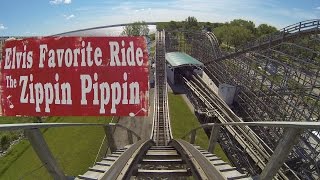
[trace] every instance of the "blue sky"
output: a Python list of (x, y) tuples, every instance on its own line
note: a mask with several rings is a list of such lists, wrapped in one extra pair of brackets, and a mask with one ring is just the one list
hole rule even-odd
[(24, 36), (45, 35), (49, 35), (82, 28), (138, 21), (156, 21), (183, 20), (189, 16), (195, 16), (199, 21), (222, 22), (229, 21), (236, 18), (240, 18), (254, 21), (257, 25), (263, 23), (271, 24), (279, 28), (304, 20), (320, 18), (320, 0), (236, 0), (204, 0), (200, 1), (192, 0), (167, 0), (153, 1), (139, 0), (135, 1), (113, 0), (50, 0), (1, 0), (0, 5), (0, 36), (7, 35), (19, 35)]

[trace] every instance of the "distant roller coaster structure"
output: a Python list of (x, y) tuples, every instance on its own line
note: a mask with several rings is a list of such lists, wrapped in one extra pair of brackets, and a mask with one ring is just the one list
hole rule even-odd
[[(209, 32), (167, 32), (166, 39), (166, 48), (167, 52), (174, 51), (183, 51), (187, 53), (205, 64), (204, 70), (217, 86), (222, 83), (226, 83), (237, 87), (237, 93), (232, 108), (235, 113), (244, 121), (320, 121), (320, 76), (320, 19), (315, 19), (301, 22), (286, 27), (273, 34), (268, 35), (264, 37), (248, 43), (238, 48), (236, 52), (228, 54), (221, 52), (217, 39), (213, 33)], [(301, 135), (299, 144), (295, 146), (288, 159), (287, 164), (292, 171), (301, 178), (310, 179), (317, 179), (320, 175), (320, 140), (319, 132), (313, 131), (309, 131)], [(279, 140), (285, 131), (281, 128), (265, 128), (255, 127), (251, 129), (265, 142), (264, 148), (274, 150)], [(233, 153), (243, 151), (244, 148), (234, 143)], [(246, 163), (234, 162), (239, 168), (250, 169)], [(231, 149), (226, 147), (223, 148), (231, 153)]]

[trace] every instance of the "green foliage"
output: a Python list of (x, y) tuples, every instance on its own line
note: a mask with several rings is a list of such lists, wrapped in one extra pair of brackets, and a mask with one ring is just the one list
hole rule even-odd
[(6, 134), (4, 134), (0, 139), (0, 150), (6, 150), (10, 145), (10, 137)]
[(184, 22), (184, 29), (187, 30), (197, 30), (199, 29), (199, 25), (197, 19), (195, 17), (191, 16), (191, 17), (189, 16)]
[(232, 46), (236, 47), (252, 39), (253, 38), (253, 34), (247, 29), (243, 26), (238, 26), (229, 24), (227, 25), (221, 26), (214, 29), (214, 32), (219, 41), (224, 43), (228, 46)]
[[(184, 20), (186, 21), (176, 22), (178, 21), (163, 22), (157, 23), (157, 25), (156, 26), (158, 31), (162, 30), (171, 31), (176, 31), (183, 30), (181, 31), (190, 30), (200, 30), (201, 28), (200, 24), (195, 17), (191, 16), (189, 16), (189, 17)], [(205, 25), (207, 23), (202, 23), (202, 25)], [(208, 24), (207, 25), (208, 27)]]
[(123, 29), (122, 35), (131, 36), (145, 36), (149, 34), (149, 28), (147, 24), (143, 21), (141, 22), (135, 22), (132, 24), (125, 26)]
[(153, 33), (149, 35), (151, 41), (155, 41), (155, 33)]
[(157, 24), (157, 30), (176, 31), (199, 31), (205, 29), (209, 31), (213, 31), (217, 38), (220, 43), (222, 48), (226, 48), (233, 51), (241, 45), (258, 37), (266, 34), (271, 33), (276, 31), (275, 27), (264, 24), (260, 25), (256, 28), (255, 24), (251, 21), (240, 19), (236, 19), (230, 22), (222, 23), (199, 22), (194, 16), (190, 16), (184, 20), (186, 21), (178, 22), (174, 21), (166, 22), (161, 22)]
[[(76, 176), (83, 173), (92, 165), (99, 148), (101, 142), (104, 136), (104, 132), (103, 127), (87, 127), (74, 127), (50, 128), (43, 132), (44, 137), (48, 145), (59, 165), (68, 176)], [(50, 179), (50, 176), (38, 158), (27, 140), (22, 140), (11, 149), (5, 156), (0, 158), (0, 179)], [(79, 122), (86, 123), (84, 122), (97, 123), (109, 123), (111, 118), (99, 117), (49, 117), (47, 122)]]
[(183, 26), (183, 24), (178, 22), (172, 21), (170, 21), (167, 26), (166, 29), (169, 31), (177, 30), (182, 28)]
[(199, 31), (205, 29), (208, 31), (213, 31), (223, 48), (233, 49), (245, 43), (254, 39), (254, 38), (258, 38), (267, 34), (273, 33), (278, 30), (274, 27), (266, 24), (262, 24), (256, 27), (253, 21), (249, 21), (241, 19), (235, 19), (229, 22), (223, 23), (199, 22), (194, 16), (190, 16), (184, 20), (186, 21), (178, 22), (174, 21), (157, 23), (157, 31), (163, 30), (170, 31)]
[(277, 32), (277, 29), (275, 27), (265, 24), (260, 24), (257, 28), (257, 35), (258, 37), (269, 34)]
[(255, 34), (256, 30), (255, 25), (252, 21), (248, 21), (240, 19), (236, 19), (232, 21), (231, 20), (230, 25), (237, 27), (243, 27), (245, 29), (249, 30), (251, 34)]
[(166, 30), (167, 30), (168, 24), (167, 22), (158, 22), (156, 25), (156, 27), (157, 31)]
[(224, 25), (224, 23), (220, 23), (202, 22), (198, 22), (198, 21), (195, 17), (191, 16), (189, 16), (189, 17), (184, 20), (186, 21), (179, 21), (161, 22), (157, 23), (156, 27), (158, 31), (164, 30), (169, 31), (199, 31), (205, 29), (209, 31), (213, 31), (211, 30), (215, 28)]
[[(22, 130), (18, 130), (20, 131), (0, 131), (0, 150), (2, 151), (6, 151), (9, 147), (12, 141), (13, 141), (19, 138), (19, 137), (22, 133)], [(0, 124), (20, 123), (24, 123), (33, 122), (37, 119), (33, 117), (2, 117), (4, 116), (0, 117)]]
[(236, 19), (228, 23), (226, 23), (215, 28), (214, 29), (213, 31), (216, 36), (221, 44), (225, 44), (224, 45), (229, 48), (232, 47), (238, 48), (237, 47), (242, 45), (249, 41), (253, 40), (254, 38), (258, 38), (267, 34), (273, 33), (277, 31), (278, 30), (274, 27), (266, 24), (263, 24), (259, 25), (256, 29), (254, 22), (240, 19)]
[(245, 27), (239, 26), (234, 26), (231, 28), (231, 32), (232, 42), (234, 45), (236, 47), (254, 38), (253, 34), (249, 31), (251, 30), (246, 29)]

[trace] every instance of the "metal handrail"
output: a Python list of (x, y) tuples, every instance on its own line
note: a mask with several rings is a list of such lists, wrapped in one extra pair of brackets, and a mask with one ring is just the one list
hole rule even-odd
[(104, 126), (109, 125), (119, 127), (128, 131), (131, 131), (140, 141), (141, 137), (133, 131), (126, 127), (120, 124), (116, 123), (102, 124), (104, 123), (20, 123), (18, 124), (0, 124), (0, 131), (9, 131), (20, 130), (35, 129), (44, 128), (61, 127), (80, 126)]
[(142, 138), (133, 131), (128, 128), (121, 125), (117, 123), (101, 124), (103, 123), (21, 123), (19, 124), (0, 124), (0, 131), (5, 131), (24, 130), (24, 133), (28, 139), (34, 150), (37, 155), (48, 171), (54, 179), (60, 179), (64, 180), (68, 179), (61, 168), (59, 166), (56, 160), (52, 154), (49, 147), (46, 142), (39, 128), (65, 127), (84, 126), (100, 126), (104, 128), (107, 135), (109, 145), (111, 152), (115, 151), (116, 149), (112, 131), (111, 126), (118, 127), (127, 130), (128, 136), (129, 144), (133, 144), (133, 139), (132, 134), (134, 134), (139, 141)]
[(110, 123), (107, 125), (119, 127), (125, 130), (130, 131), (134, 136), (135, 134), (135, 137), (139, 140), (141, 140), (141, 137), (133, 131), (130, 129), (120, 124), (116, 123)]
[(218, 123), (205, 123), (207, 124), (202, 124), (199, 126), (191, 130), (183, 136), (182, 135), (181, 139), (184, 139), (195, 131), (199, 130), (200, 129), (206, 129), (210, 128), (216, 124)]
[(316, 31), (320, 29), (320, 19), (312, 19), (314, 20), (310, 20), (302, 21), (298, 23), (291, 25), (285, 27), (276, 32), (257, 39), (246, 43), (235, 52), (221, 57), (216, 59), (215, 60), (204, 63), (206, 65), (211, 63), (214, 61), (218, 61), (223, 60), (234, 57), (235, 56), (241, 53), (244, 53), (259, 47), (269, 44), (273, 43), (273, 42), (285, 39), (287, 37), (292, 37), (305, 33), (309, 33), (309, 30), (313, 30)]
[(210, 123), (202, 124), (199, 126), (191, 130), (183, 136), (182, 135), (182, 139), (185, 139), (190, 135), (196, 131), (200, 129), (208, 129), (213, 127), (214, 126), (228, 126), (226, 125), (235, 126), (256, 126), (275, 127), (291, 128), (304, 129), (319, 129), (320, 131), (320, 122), (301, 122), (281, 121), (264, 121), (258, 122), (260, 121), (256, 122), (240, 122), (220, 123)]
[(215, 126), (228, 126), (226, 125), (235, 126), (256, 126), (275, 127), (289, 128), (306, 129), (316, 129), (320, 130), (320, 122), (301, 122), (283, 121), (260, 121), (256, 122), (240, 122), (220, 123), (209, 123), (203, 124), (191, 130), (182, 137), (182, 139), (184, 139), (194, 131), (196, 131), (202, 128), (206, 129)]
[(8, 131), (21, 130), (32, 129), (45, 128), (58, 127), (62, 127), (79, 126), (103, 126), (107, 124), (97, 123), (20, 123), (18, 124), (0, 124), (0, 131)]
[(300, 136), (304, 131), (306, 129), (316, 130), (320, 130), (320, 122), (296, 122), (280, 121), (276, 122), (272, 121), (264, 121), (260, 122), (241, 122), (219, 123), (211, 123), (203, 124), (200, 126), (189, 131), (186, 135), (182, 137), (183, 139), (190, 135), (191, 135), (190, 141), (191, 145), (195, 143), (196, 131), (201, 128), (205, 129), (210, 127), (212, 128), (210, 137), (209, 142), (208, 151), (213, 152), (215, 145), (218, 140), (218, 136), (221, 126), (261, 126), (272, 127), (285, 128), (286, 130), (282, 138), (279, 142), (277, 146), (272, 155), (266, 164), (264, 164), (264, 168), (262, 168), (262, 172), (259, 178), (262, 179), (269, 179), (273, 178), (283, 164), (286, 166), (285, 161), (288, 156), (293, 148), (293, 146), (297, 144)]
[[(119, 24), (107, 25), (94, 27), (81, 29), (77, 30), (69, 31), (65, 32), (52, 35), (50, 36), (59, 36), (68, 34), (73, 33), (81, 32), (85, 31), (94, 30), (107, 28), (118, 27), (130, 25), (136, 24), (134, 23), (123, 23)], [(156, 24), (160, 22), (158, 22), (145, 22), (142, 24), (151, 25), (158, 25)]]
[[(318, 19), (312, 19), (303, 21), (290, 25), (289, 25), (281, 29), (280, 32), (292, 29), (295, 27), (302, 25), (310, 24), (310, 23), (314, 24), (316, 22), (318, 23), (320, 20)], [(312, 26), (308, 26), (306, 27), (310, 27)], [(291, 30), (290, 32), (292, 32)]]
[[(98, 151), (94, 162), (93, 165), (95, 164), (100, 154), (102, 147), (104, 144), (106, 137), (106, 136), (105, 134), (101, 143)], [(113, 122), (115, 116), (112, 116), (111, 123)], [(105, 148), (108, 149), (109, 149), (109, 147)]]

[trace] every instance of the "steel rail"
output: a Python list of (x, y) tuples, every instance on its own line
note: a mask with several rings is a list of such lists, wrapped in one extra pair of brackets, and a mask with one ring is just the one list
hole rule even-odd
[[(241, 133), (237, 136), (244, 140), (244, 142), (254, 145), (250, 147), (257, 149), (253, 151), (257, 152), (258, 150), (260, 154), (264, 159), (265, 157), (265, 161), (270, 158), (273, 151), (256, 133), (249, 128), (247, 127), (236, 127), (236, 129)], [(222, 118), (226, 123), (225, 119), (228, 119), (227, 122), (231, 122), (235, 120), (238, 122), (244, 122), (240, 118), (233, 113), (228, 107), (214, 92), (209, 90), (203, 83), (201, 79), (200, 81), (198, 77), (194, 79), (198, 80), (198, 85), (201, 85), (200, 90), (205, 91), (204, 93), (207, 94), (211, 94), (214, 96), (211, 96), (213, 98), (212, 101), (215, 105), (215, 107), (218, 107), (220, 113), (221, 111), (224, 117), (226, 117), (227, 118)], [(218, 116), (218, 119), (222, 122), (220, 117)], [(280, 173), (283, 177), (283, 173), (280, 172)], [(207, 98), (211, 98), (208, 95)], [(219, 113), (217, 114), (220, 115)], [(270, 153), (267, 152), (269, 151)]]
[[(258, 161), (258, 165), (262, 170), (265, 166), (267, 161), (271, 156), (268, 152), (273, 152), (272, 149), (267, 146), (251, 129), (247, 127), (244, 129), (238, 127), (235, 129), (231, 127), (226, 127), (229, 132), (230, 132), (243, 148), (247, 150), (249, 155), (254, 159), (252, 160)], [(195, 83), (192, 85), (192, 79), (187, 85), (194, 91), (198, 91), (198, 95), (202, 96), (201, 100), (205, 102), (209, 109), (215, 109), (215, 114), (222, 123), (233, 122), (233, 119), (239, 119), (236, 121), (240, 122), (243, 121), (239, 118), (235, 118), (236, 116), (231, 110), (227, 111), (222, 107), (227, 107), (223, 101), (222, 103), (214, 92), (209, 93), (208, 89), (204, 86), (200, 87)], [(282, 171), (280, 170), (279, 175), (286, 179), (286, 177)], [(212, 94), (216, 97), (214, 98), (208, 94)], [(291, 172), (298, 178), (292, 170)], [(217, 102), (221, 103), (219, 106)], [(229, 116), (231, 112), (232, 116)], [(264, 148), (267, 147), (267, 150)], [(187, 80), (186, 78), (183, 79)]]
[(154, 106), (155, 110), (153, 120), (152, 134), (151, 138), (155, 141), (156, 145), (167, 145), (172, 138), (172, 134), (170, 124), (170, 120), (168, 108), (167, 86), (166, 79), (166, 75), (165, 52), (165, 31), (161, 31), (156, 34), (156, 51), (155, 58), (156, 62), (155, 73), (155, 96), (154, 100), (155, 100)]
[[(259, 157), (262, 157), (262, 155), (258, 155), (256, 151), (252, 147), (254, 146), (250, 146), (242, 137), (240, 133), (235, 129), (231, 127), (226, 127), (228, 131), (237, 141), (248, 153), (254, 160), (259, 162), (258, 165), (261, 169), (262, 168), (267, 164)], [(222, 115), (214, 105), (213, 100), (202, 92), (201, 88), (197, 89), (195, 84), (191, 85), (191, 83), (190, 82), (189, 86), (194, 92), (198, 92), (194, 94), (198, 94), (199, 98), (204, 102), (209, 109), (211, 109), (211, 112), (214, 112), (214, 115), (218, 117), (220, 121), (224, 123), (228, 122)]]

